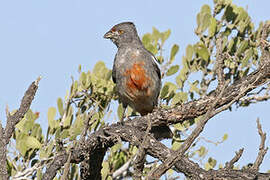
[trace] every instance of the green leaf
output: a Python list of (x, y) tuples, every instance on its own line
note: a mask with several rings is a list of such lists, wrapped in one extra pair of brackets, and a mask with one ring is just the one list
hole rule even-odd
[(163, 99), (169, 97), (170, 95), (170, 94), (174, 93), (177, 88), (178, 87), (174, 84), (170, 82), (167, 82), (163, 85), (165, 86), (163, 87), (168, 86), (168, 92), (163, 98)]
[(122, 145), (121, 143), (119, 143), (115, 144), (115, 145), (111, 147), (111, 152), (114, 153), (115, 153), (119, 150), (121, 150), (119, 149), (123, 146)]
[(235, 47), (235, 43), (237, 43), (237, 40), (234, 38), (232, 38), (229, 42), (227, 46), (227, 48), (229, 52), (233, 52), (234, 50), (233, 46), (234, 47)]
[(51, 129), (56, 128), (56, 120), (55, 122), (56, 109), (54, 107), (50, 107), (48, 111), (48, 115), (47, 113), (48, 118), (48, 122)]
[(148, 46), (151, 42), (151, 34), (149, 33), (145, 34), (144, 34), (142, 38), (142, 43), (145, 45), (143, 46)]
[(82, 72), (80, 77), (80, 81), (81, 85), (85, 86), (86, 84), (86, 77), (87, 79), (86, 74), (85, 72)]
[(215, 167), (217, 162), (216, 160), (210, 157), (208, 160), (208, 162), (212, 168), (211, 169)]
[(217, 23), (215, 18), (213, 17), (211, 17), (210, 22), (209, 28), (208, 31), (209, 36), (212, 37), (215, 35), (217, 27)]
[(207, 48), (202, 44), (197, 44), (196, 49), (196, 51), (201, 58), (207, 61), (208, 61), (208, 60), (210, 56)]
[(71, 125), (71, 121), (73, 116), (72, 117), (72, 113), (70, 116), (70, 114), (66, 116), (64, 120), (63, 127), (67, 127)]
[(237, 15), (235, 12), (236, 6), (234, 5), (228, 5), (226, 8), (223, 16), (222, 19), (224, 19), (228, 22), (230, 22), (234, 23), (235, 19), (236, 19)]
[(253, 52), (252, 48), (251, 48), (247, 50), (243, 59), (242, 60), (242, 65), (241, 63), (242, 68), (247, 66), (249, 61), (253, 54)]
[(188, 91), (193, 92), (199, 93), (199, 88), (196, 86), (200, 83), (199, 82), (198, 80), (194, 81), (193, 83), (189, 83), (190, 89), (190, 90)]
[(63, 102), (61, 98), (58, 98), (57, 101), (58, 110), (60, 115), (63, 116), (64, 112), (63, 107)]
[(153, 35), (153, 39), (157, 41), (160, 37), (160, 32), (154, 27), (151, 29), (153, 30), (152, 35)]
[(105, 63), (102, 61), (98, 61), (95, 65), (93, 71), (94, 74), (98, 74), (102, 72), (99, 71), (103, 70), (104, 66), (105, 68)]
[(178, 76), (176, 78), (176, 82), (179, 88), (183, 88), (184, 83), (183, 78), (183, 76), (181, 72), (180, 72)]
[[(175, 171), (173, 169), (169, 169), (167, 172), (167, 173), (169, 176), (173, 176), (173, 175)], [(168, 179), (169, 179), (169, 178), (168, 177)], [(172, 177), (172, 179), (173, 179), (173, 178)]]
[(27, 120), (25, 116), (21, 121), (19, 121), (18, 125), (17, 123), (15, 127), (22, 132), (26, 134), (27, 134), (28, 131), (27, 130), (25, 127), (25, 124)]
[(203, 146), (202, 145), (198, 151), (199, 158), (200, 157), (202, 157), (206, 155), (207, 151), (205, 147)]
[(174, 65), (173, 67), (172, 65), (166, 73), (166, 76), (170, 76), (176, 73), (179, 69), (179, 65)]
[(26, 145), (25, 139), (26, 141), (27, 136), (26, 134), (18, 133), (20, 134), (16, 134), (16, 150), (17, 148), (24, 157), (26, 153), (28, 149), (28, 147)]
[(212, 17), (211, 14), (205, 13), (202, 14), (201, 24), (200, 29), (201, 27), (201, 32), (203, 32), (209, 27), (211, 20)]
[[(95, 65), (93, 71), (93, 73), (92, 74), (100, 79), (101, 77), (101, 79), (105, 79), (109, 77), (107, 75), (109, 71), (109, 70), (106, 66), (104, 62), (102, 61), (98, 61)], [(89, 72), (88, 76), (90, 76), (90, 74)], [(88, 78), (91, 79), (90, 77)]]
[(69, 136), (69, 130), (68, 129), (64, 129), (61, 133), (60, 138), (63, 139), (70, 137)]
[(222, 141), (224, 141), (228, 139), (228, 134), (226, 134), (228, 133), (224, 134), (223, 138), (222, 136)]
[(246, 49), (248, 46), (248, 41), (245, 40), (241, 42), (239, 48), (237, 50), (236, 54), (239, 55), (243, 53)]
[(123, 118), (124, 108), (123, 109), (123, 105), (124, 104), (120, 103), (117, 110), (118, 118), (121, 119)]
[(245, 20), (249, 19), (248, 13), (244, 10), (245, 9), (241, 7), (237, 7), (237, 11), (236, 9), (238, 15), (236, 19), (236, 22), (243, 21), (247, 21)]
[(162, 44), (168, 39), (171, 33), (171, 31), (169, 28), (168, 30), (162, 33), (161, 34), (161, 38)]
[(187, 61), (191, 61), (193, 56), (193, 46), (189, 44), (186, 49), (186, 55)]
[(78, 69), (78, 73), (81, 73), (81, 64), (79, 64)]
[(210, 6), (206, 5), (205, 5), (203, 6), (202, 6), (201, 10), (197, 15), (197, 28), (195, 32), (198, 34), (200, 34), (204, 32), (208, 27), (210, 24), (211, 18), (212, 18), (211, 14), (211, 10)]
[(39, 149), (43, 146), (41, 144), (35, 137), (29, 136), (27, 136), (25, 140), (26, 144), (26, 145), (28, 148)]
[(179, 46), (176, 44), (174, 44), (171, 50), (170, 57), (170, 63), (172, 63), (175, 58), (175, 56), (179, 50)]
[(207, 162), (205, 165), (205, 167), (204, 167), (207, 172), (209, 170), (212, 169), (211, 165)]
[(102, 168), (101, 172), (102, 176), (102, 180), (107, 180), (108, 178), (107, 177), (110, 172), (110, 168), (109, 163), (108, 161), (104, 161), (102, 164)]
[(178, 150), (181, 145), (181, 142), (177, 141), (173, 141), (172, 148), (172, 150)]
[(162, 99), (166, 97), (169, 91), (169, 86), (168, 85), (164, 85), (162, 89), (160, 95), (161, 100)]
[(175, 105), (179, 103), (183, 103), (183, 102), (187, 101), (188, 97), (188, 94), (184, 92), (179, 92), (175, 94), (172, 100), (172, 105)]
[(70, 133), (70, 139), (72, 140), (76, 139), (77, 136), (81, 133), (83, 126), (83, 120), (82, 115), (78, 115), (76, 118), (75, 122), (74, 123), (70, 129), (69, 135)]
[(201, 9), (201, 13), (206, 13), (211, 14), (211, 9), (209, 5), (206, 4), (202, 6)]

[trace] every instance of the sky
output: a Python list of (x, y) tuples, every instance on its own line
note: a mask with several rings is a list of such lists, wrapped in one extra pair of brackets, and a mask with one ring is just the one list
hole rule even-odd
[[(96, 62), (103, 60), (110, 69), (117, 49), (109, 40), (103, 39), (103, 35), (115, 24), (125, 21), (133, 21), (136, 25), (140, 36), (151, 31), (153, 26), (162, 31), (171, 29), (172, 33), (165, 47), (165, 54), (169, 54), (170, 47), (175, 43), (180, 46), (180, 50), (176, 57), (175, 63), (181, 64), (181, 58), (184, 54), (186, 45), (196, 42), (197, 38), (194, 33), (196, 25), (196, 16), (203, 4), (213, 5), (212, 0), (201, 0), (185, 1), (173, 0), (169, 1), (153, 0), (144, 1), (140, 0), (134, 1), (116, 0), (112, 1), (62, 0), (49, 0), (45, 1), (27, 0), (22, 1), (16, 0), (8, 1), (0, 0), (0, 80), (1, 84), (0, 95), (0, 121), (5, 122), (5, 108), (7, 104), (11, 110), (18, 108), (22, 97), (27, 88), (38, 76), (42, 76), (39, 88), (31, 107), (35, 111), (40, 111), (40, 122), (45, 130), (47, 126), (47, 111), (49, 107), (56, 106), (57, 97), (64, 97), (71, 84), (71, 75), (76, 77), (79, 63), (84, 71), (91, 70)], [(216, 158), (219, 164), (230, 160), (234, 156), (234, 152), (244, 147), (245, 151), (238, 164), (245, 165), (255, 160), (258, 150), (260, 139), (256, 127), (256, 119), (260, 118), (263, 130), (268, 132), (267, 146), (270, 146), (270, 120), (269, 101), (248, 107), (222, 113), (210, 120), (202, 136), (213, 141), (218, 141), (226, 133), (230, 134), (228, 140), (218, 146), (213, 145), (202, 141), (202, 144), (208, 146), (209, 156)], [(235, 0), (234, 3), (248, 9), (249, 13), (256, 26), (261, 21), (270, 19), (269, 0), (256, 1), (252, 0)], [(270, 169), (270, 153), (269, 151), (261, 167), (262, 172)]]

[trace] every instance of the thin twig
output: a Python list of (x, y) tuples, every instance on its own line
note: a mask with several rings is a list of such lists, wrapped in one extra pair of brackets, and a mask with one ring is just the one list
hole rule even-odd
[(257, 171), (258, 171), (261, 164), (264, 158), (264, 157), (268, 150), (268, 146), (267, 148), (265, 148), (266, 134), (267, 133), (263, 133), (261, 125), (259, 121), (259, 119), (257, 119), (257, 126), (258, 132), (260, 136), (261, 140), (260, 144), (259, 149), (258, 155), (253, 165), (250, 169)]
[(241, 148), (238, 152), (235, 152), (235, 157), (234, 155), (233, 159), (228, 162), (225, 163), (225, 169), (233, 169), (234, 164), (240, 159), (243, 153), (244, 149), (245, 148)]

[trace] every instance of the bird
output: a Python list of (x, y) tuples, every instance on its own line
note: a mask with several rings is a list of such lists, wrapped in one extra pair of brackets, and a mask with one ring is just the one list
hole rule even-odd
[[(158, 105), (158, 99), (161, 87), (161, 73), (159, 68), (156, 62), (155, 56), (145, 48), (139, 37), (135, 26), (133, 22), (123, 22), (113, 26), (109, 31), (105, 33), (104, 38), (109, 39), (116, 45), (118, 49), (114, 59), (113, 67), (112, 72), (112, 77), (113, 81), (116, 85), (116, 90), (119, 97), (119, 101), (123, 104), (124, 112), (128, 105), (135, 111), (141, 114), (142, 117), (152, 112), (154, 108)], [(156, 127), (152, 129), (154, 135), (157, 139), (172, 138), (172, 133), (168, 126), (163, 126), (161, 127)]]

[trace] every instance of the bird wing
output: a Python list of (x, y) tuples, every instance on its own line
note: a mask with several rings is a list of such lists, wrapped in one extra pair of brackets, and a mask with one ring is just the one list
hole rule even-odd
[(152, 61), (154, 68), (158, 75), (159, 79), (161, 79), (161, 74), (160, 69), (156, 62), (157, 62), (157, 61), (154, 55), (151, 53), (152, 57)]
[(112, 79), (115, 84), (116, 82), (116, 72), (115, 65), (113, 65), (112, 74)]

